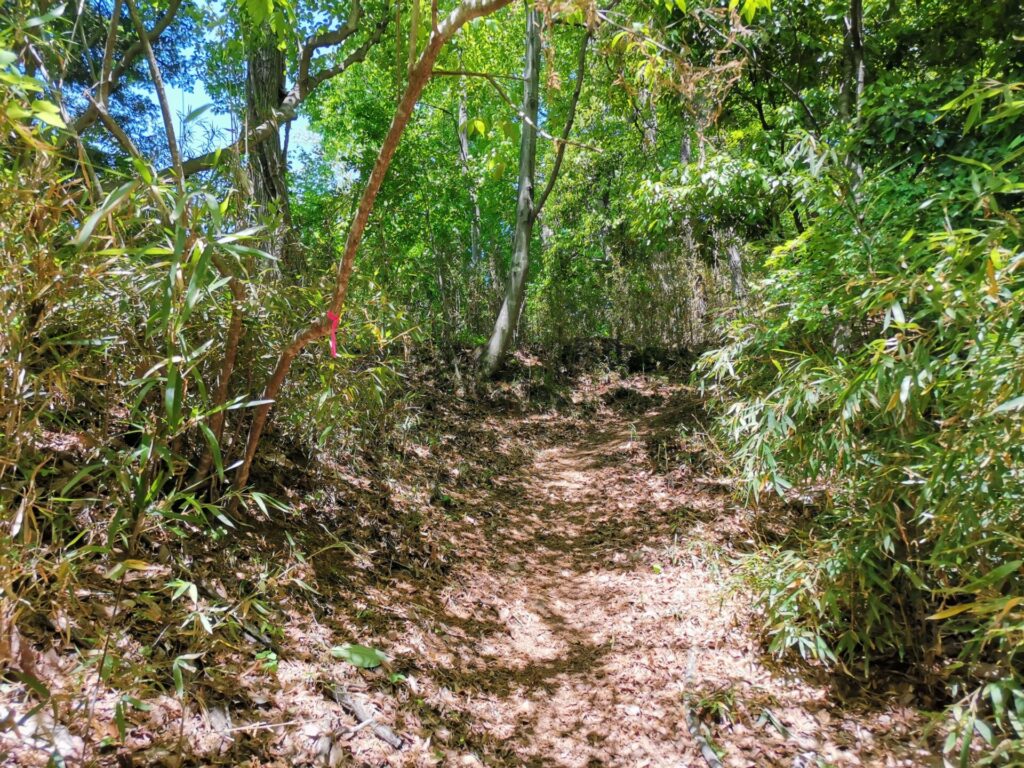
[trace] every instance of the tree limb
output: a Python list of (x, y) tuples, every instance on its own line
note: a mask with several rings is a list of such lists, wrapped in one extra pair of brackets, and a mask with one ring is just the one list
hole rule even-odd
[(574, 121), (576, 110), (581, 93), (585, 74), (586, 54), (588, 45), (592, 36), (591, 32), (588, 30), (581, 43), (577, 64), (576, 81), (561, 138), (557, 142), (556, 155), (544, 189), (533, 207), (533, 217), (538, 218), (555, 184), (563, 161), (565, 149)]
[[(786, 91), (802, 108), (816, 134), (820, 136), (821, 128), (814, 114), (800, 93), (795, 89), (783, 78), (770, 68), (761, 62), (753, 51), (742, 43), (735, 39), (731, 39), (719, 30), (713, 24), (709, 23), (705, 27), (723, 39), (729, 44), (733, 44), (752, 60), (757, 67), (769, 77), (777, 81)], [(700, 14), (707, 16), (706, 10)]]
[(107, 130), (117, 141), (125, 152), (137, 159), (144, 159), (141, 153), (128, 135), (107, 111), (106, 106), (88, 94), (85, 94), (91, 106), (95, 108), (99, 119)]
[[(337, 267), (334, 289), (327, 312), (340, 315), (345, 302), (356, 256), (380, 187), (389, 168), (402, 135), (411, 118), (413, 110), (431, 76), (434, 63), (445, 44), (468, 22), (499, 10), (512, 0), (463, 0), (434, 30), (414, 67), (362, 194), (348, 233), (343, 253)], [(242, 460), (233, 481), (233, 489), (238, 493), (246, 487), (254, 458), (273, 403), (277, 398), (286, 380), (293, 361), (308, 344), (329, 334), (332, 326), (327, 316), (320, 316), (299, 332), (281, 351), (276, 365), (263, 390), (262, 403), (255, 408)]]
[(436, 69), (431, 73), (436, 76), (463, 76), (483, 78), (486, 79), (495, 78), (519, 81), (523, 80), (522, 75), (489, 73), (471, 70), (448, 70)]
[[(98, 103), (104, 107), (106, 106), (110, 87), (110, 76), (113, 63), (113, 52), (115, 48), (121, 12), (121, 0), (114, 0), (111, 15), (111, 21), (106, 39), (99, 78)], [(94, 106), (90, 100), (90, 106)]]
[(370, 37), (357, 49), (339, 64), (325, 69), (315, 75), (311, 80), (310, 92), (322, 83), (340, 74), (353, 64), (364, 60), (371, 47), (379, 42), (390, 21), (389, 17), (385, 16), (377, 25)]
[[(102, 90), (105, 86), (105, 97), (119, 87), (121, 78), (144, 50), (142, 38), (127, 49), (119, 64), (112, 69), (105, 81), (98, 84)], [(167, 11), (157, 22), (149, 33), (145, 37), (147, 44), (152, 45), (172, 23), (181, 4), (182, 0), (171, 0)], [(74, 132), (80, 134), (93, 124), (101, 116), (93, 103), (75, 120), (71, 127)], [(115, 14), (112, 14), (111, 25), (115, 26), (119, 24), (119, 3), (115, 3)], [(105, 103), (105, 98), (98, 103)]]
[(304, 98), (312, 88), (308, 86), (309, 72), (313, 54), (320, 48), (341, 44), (357, 31), (362, 14), (362, 8), (359, 0), (355, 0), (349, 17), (341, 28), (310, 37), (303, 45), (300, 57), (297, 84), (300, 93)]
[(229, 145), (183, 162), (182, 171), (185, 177), (213, 168), (219, 163), (221, 157), (230, 154), (241, 154), (253, 146), (269, 139), (279, 127), (296, 119), (298, 107), (313, 90), (323, 82), (339, 75), (354, 64), (364, 60), (371, 47), (379, 41), (389, 22), (389, 18), (385, 17), (376, 27), (373, 34), (358, 48), (337, 65), (328, 68), (311, 77), (307, 74), (307, 80), (304, 88), (301, 80), (288, 92), (279, 107), (263, 122), (251, 129), (247, 134), (243, 134)]
[(132, 0), (124, 0), (130, 15), (139, 35), (148, 64), (160, 106), (168, 145), (172, 161), (178, 182), (179, 190), (183, 190), (184, 177), (182, 173), (182, 166), (180, 153), (173, 124), (173, 119), (163, 82), (161, 72), (140, 15)]
[(554, 142), (561, 142), (601, 154), (602, 150), (598, 147), (565, 139), (559, 139), (535, 125), (512, 100), (497, 81), (498, 77), (521, 80), (523, 78), (504, 75), (494, 75), (490, 73), (462, 70), (444, 70), (434, 69), (432, 74), (438, 76), (464, 76), (477, 77), (487, 80), (507, 104), (514, 109), (518, 117), (536, 129), (541, 137)]

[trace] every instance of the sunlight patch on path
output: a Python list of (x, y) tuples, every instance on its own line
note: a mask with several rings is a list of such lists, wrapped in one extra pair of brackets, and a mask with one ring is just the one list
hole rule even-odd
[(529, 449), (523, 462), (461, 489), (464, 515), (449, 533), (457, 553), (453, 568), (433, 596), (428, 620), (406, 628), (401, 642), (419, 658), (422, 687), (420, 750), (392, 758), (393, 765), (432, 765), (443, 754), (443, 764), (567, 768), (704, 766), (703, 760), (685, 725), (685, 700), (710, 702), (719, 709), (702, 714), (723, 744), (725, 766), (792, 766), (794, 759), (812, 756), (834, 766), (922, 764), (889, 760), (882, 719), (836, 711), (823, 686), (772, 672), (750, 629), (750, 598), (729, 589), (728, 539), (739, 531), (730, 498), (691, 482), (675, 482), (652, 467), (644, 441), (653, 418), (628, 420), (604, 409), (598, 423), (582, 428), (551, 416), (489, 420), (493, 449), (504, 455)]

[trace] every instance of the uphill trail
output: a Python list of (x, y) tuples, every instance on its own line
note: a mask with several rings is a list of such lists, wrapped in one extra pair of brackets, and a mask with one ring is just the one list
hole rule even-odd
[(599, 408), (583, 417), (494, 411), (450, 441), (455, 444), (475, 430), (472, 462), (453, 469), (439, 495), (450, 510), (446, 532), (452, 568), (432, 585), (408, 582), (409, 591), (397, 597), (392, 583), (379, 599), (409, 606), (402, 623), (379, 638), (393, 653), (416, 660), (408, 684), (415, 694), (402, 704), (383, 703), (400, 730), (414, 734), (402, 753), (390, 753), (364, 740), (367, 764), (590, 767), (595, 766), (715, 766), (714, 746), (725, 766), (926, 765), (929, 759), (909, 745), (918, 717), (893, 694), (880, 703), (838, 702), (827, 678), (785, 671), (772, 663), (751, 631), (751, 599), (735, 576), (735, 557), (748, 535), (745, 513), (720, 486), (690, 466), (662, 472), (661, 450), (679, 443), (679, 424), (692, 417), (679, 392), (643, 380), (604, 394)]
[[(555, 768), (625, 768), (941, 766), (921, 736), (926, 720), (913, 708), (913, 689), (895, 670), (869, 693), (856, 691), (818, 666), (773, 660), (764, 650), (749, 559), (795, 520), (782, 509), (757, 513), (737, 502), (706, 428), (707, 418), (697, 393), (665, 378), (607, 373), (559, 389), (518, 378), (467, 398), (425, 376), (409, 409), (417, 424), (371, 461), (343, 461), (318, 471), (275, 456), (260, 466), (262, 481), (292, 503), (261, 520), (252, 516), (234, 539), (187, 539), (191, 576), (205, 585), (196, 599), (261, 590), (273, 638), (262, 639), (259, 626), (242, 636), (202, 632), (187, 698), (160, 684), (158, 664), (151, 687), (98, 686), (93, 720), (113, 747), (83, 756), (83, 734), (36, 707), (19, 730), (0, 728), (0, 765), (47, 766), (52, 743), (85, 766), (298, 768), (472, 766)], [(154, 565), (126, 580), (125, 606), (170, 611), (169, 568)], [(33, 660), (62, 702), (71, 686), (84, 687), (75, 651), (59, 644)], [(75, 616), (82, 626), (110, 619), (109, 579), (97, 572)], [(162, 626), (137, 610), (123, 640), (123, 654), (161, 647)], [(117, 732), (117, 709), (126, 688), (145, 698)], [(20, 713), (28, 708), (0, 684), (0, 704)]]

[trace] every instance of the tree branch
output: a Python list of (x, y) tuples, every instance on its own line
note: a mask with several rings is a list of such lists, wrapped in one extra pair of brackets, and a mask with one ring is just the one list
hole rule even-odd
[[(777, 81), (786, 91), (802, 108), (816, 134), (820, 136), (821, 128), (815, 116), (799, 92), (794, 89), (789, 83), (770, 68), (761, 62), (753, 51), (742, 43), (735, 39), (731, 39), (719, 30), (710, 22), (705, 27), (723, 39), (729, 44), (733, 44), (752, 60), (757, 67), (769, 77)], [(700, 12), (700, 14), (710, 18), (706, 11)]]
[[(110, 88), (110, 76), (113, 63), (113, 53), (116, 43), (121, 13), (121, 0), (114, 0), (111, 15), (111, 21), (106, 39), (99, 78), (98, 102), (105, 108)], [(91, 99), (90, 104), (95, 107)]]
[(342, 73), (353, 64), (364, 60), (371, 47), (379, 42), (390, 21), (389, 17), (385, 16), (376, 26), (371, 36), (358, 48), (339, 64), (325, 69), (312, 77), (309, 93), (322, 83)]
[(134, 158), (142, 160), (143, 158), (141, 153), (127, 134), (108, 112), (105, 105), (92, 97), (90, 94), (85, 94), (91, 106), (95, 108), (98, 116), (100, 120), (109, 133), (113, 135), (124, 151)]
[[(144, 50), (142, 38), (127, 49), (119, 64), (114, 67), (106, 81), (98, 84), (101, 89), (105, 86), (106, 90), (105, 97), (119, 87), (121, 78)], [(173, 21), (180, 7), (182, 0), (171, 0), (167, 11), (157, 22), (149, 33), (145, 35), (146, 44), (153, 45)], [(100, 116), (95, 104), (91, 104), (71, 125), (73, 132), (80, 134), (93, 124)], [(114, 13), (112, 14), (111, 25), (115, 26), (119, 24), (119, 3), (115, 3)], [(104, 97), (99, 103), (106, 103)]]
[(304, 90), (300, 80), (287, 94), (279, 107), (264, 121), (228, 145), (200, 156), (184, 161), (182, 165), (182, 173), (187, 177), (202, 171), (211, 169), (218, 165), (222, 156), (233, 153), (240, 154), (270, 138), (278, 128), (296, 119), (298, 106), (322, 83), (341, 74), (354, 64), (364, 60), (371, 47), (379, 41), (388, 24), (390, 19), (386, 17), (376, 27), (373, 34), (357, 49), (337, 65), (328, 68), (311, 77), (307, 76), (307, 86)]
[(309, 71), (314, 53), (321, 48), (341, 44), (358, 30), (362, 14), (361, 0), (354, 0), (350, 16), (341, 28), (308, 38), (302, 47), (300, 57), (297, 84), (300, 94), (304, 97), (312, 89), (308, 87)]
[(477, 77), (487, 80), (497, 92), (502, 99), (512, 108), (521, 119), (535, 129), (541, 137), (554, 142), (561, 142), (601, 154), (602, 150), (598, 147), (578, 142), (557, 138), (535, 125), (512, 100), (497, 81), (499, 77), (511, 79), (522, 80), (522, 77), (517, 77), (505, 75), (494, 75), (490, 73), (462, 70), (440, 70), (436, 69), (430, 74), (438, 76), (464, 76)]
[[(434, 64), (441, 50), (463, 25), (472, 20), (494, 12), (509, 4), (510, 0), (463, 0), (433, 31), (412, 72), (359, 201), (336, 272), (334, 289), (327, 312), (340, 315), (345, 302), (356, 256), (380, 187), (389, 168), (402, 135), (411, 118), (413, 110), (431, 76)], [(242, 460), (234, 479), (233, 488), (238, 493), (246, 487), (254, 458), (273, 403), (277, 398), (286, 380), (294, 359), (310, 343), (330, 333), (331, 323), (325, 316), (314, 319), (282, 349), (275, 367), (265, 386), (261, 399), (263, 403), (255, 408)]]
[(488, 73), (470, 70), (447, 70), (435, 69), (431, 74), (437, 76), (464, 76), (482, 78), (486, 79), (495, 78), (519, 81), (523, 80), (522, 75), (515, 75)]
[(180, 153), (173, 124), (173, 119), (159, 67), (141, 18), (132, 0), (124, 0), (130, 15), (139, 35), (148, 64), (160, 106), (168, 145), (172, 161), (178, 182), (179, 190), (183, 190), (184, 179)]
[(532, 214), (535, 219), (539, 216), (555, 184), (563, 161), (565, 149), (574, 121), (576, 110), (581, 93), (585, 74), (586, 54), (588, 45), (592, 36), (588, 29), (581, 43), (577, 63), (576, 81), (561, 137), (557, 142), (556, 155), (544, 189), (534, 206)]

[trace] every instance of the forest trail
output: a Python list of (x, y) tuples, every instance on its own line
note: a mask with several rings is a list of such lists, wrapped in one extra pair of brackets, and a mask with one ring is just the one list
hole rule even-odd
[[(391, 652), (417, 660), (411, 677), (419, 735), (402, 755), (376, 753), (390, 764), (430, 764), (441, 752), (444, 765), (614, 766), (703, 766), (707, 763), (686, 722), (705, 723), (727, 766), (796, 765), (924, 765), (923, 758), (901, 748), (917, 715), (896, 705), (884, 711), (837, 707), (824, 684), (774, 672), (748, 629), (749, 597), (731, 589), (730, 540), (742, 534), (738, 511), (726, 493), (689, 472), (659, 473), (651, 459), (662, 433), (680, 416), (646, 407), (663, 399), (660, 393), (619, 390), (626, 409), (603, 405), (592, 418), (572, 420), (554, 414), (490, 416), (481, 426), (492, 447), (476, 456), (482, 468), (512, 440), (518, 461), (495, 475), (457, 476), (447, 502), (454, 510), (455, 565), (435, 589), (411, 595), (409, 621), (386, 641)], [(399, 725), (412, 725), (400, 708)]]
[[(736, 503), (716, 471), (697, 393), (659, 378), (613, 374), (556, 392), (524, 381), (495, 387), (477, 398), (452, 397), (447, 385), (424, 387), (416, 404), (418, 427), (379, 461), (300, 471), (275, 469), (283, 458), (261, 465), (265, 484), (280, 478), (294, 505), (272, 517), (248, 520), (237, 541), (190, 540), (191, 576), (219, 595), (265, 583), (273, 620), (273, 664), (254, 637), (211, 633), (185, 703), (157, 685), (134, 688), (146, 703), (129, 711), (121, 745), (98, 755), (94, 766), (326, 766), (473, 766), (557, 768), (679, 768), (710, 765), (694, 732), (713, 743), (725, 767), (941, 766), (914, 745), (924, 723), (898, 679), (888, 690), (868, 696), (837, 695), (838, 682), (806, 665), (772, 663), (755, 632), (751, 595), (738, 566), (765, 521)], [(20, 733), (0, 731), (0, 764), (45, 766), (51, 740), (67, 755), (82, 756), (81, 719), (55, 723), (47, 710), (28, 717)], [(99, 690), (93, 721), (112, 740), (120, 692), (76, 679), (74, 651), (58, 646), (33, 658), (61, 697), (68, 688)], [(157, 603), (170, 572), (155, 565), (126, 582), (126, 604)], [(139, 612), (128, 642), (159, 648), (161, 627)], [(350, 663), (335, 652), (346, 643), (369, 646), (387, 654), (385, 663)], [(109, 622), (110, 608), (100, 600), (82, 602), (76, 622)], [(96, 573), (86, 595), (112, 594), (104, 574)], [(0, 686), (0, 702), (20, 713), (27, 707)]]
[[(476, 657), (465, 658), (457, 673), (469, 690), (451, 702), (514, 763), (573, 766), (697, 764), (701, 759), (685, 726), (684, 700), (689, 676), (702, 674), (701, 669), (688, 670), (691, 650), (702, 666), (716, 660), (707, 640), (720, 647), (731, 631), (718, 603), (721, 574), (683, 524), (679, 494), (637, 463), (642, 437), (624, 422), (587, 430), (578, 439), (538, 450), (533, 460), (489, 499), (504, 512), (485, 528), (479, 551), (464, 561), (443, 598), (450, 613), (462, 621), (494, 627), (481, 638)], [(698, 495), (685, 498), (688, 513), (715, 508), (716, 500)]]

